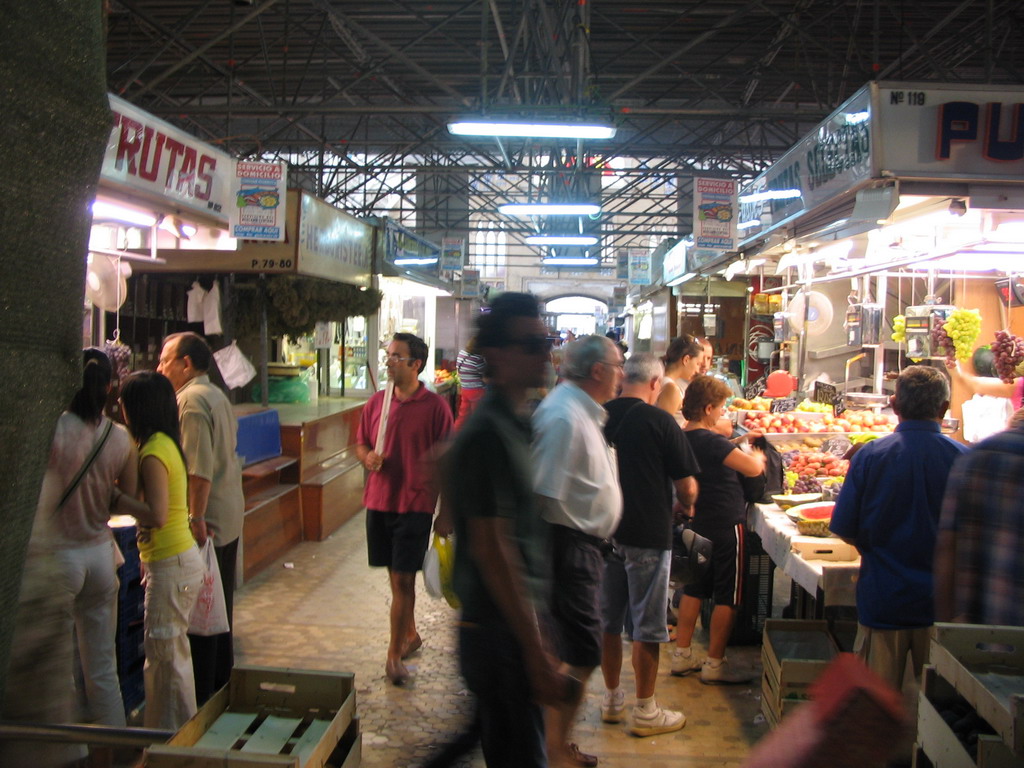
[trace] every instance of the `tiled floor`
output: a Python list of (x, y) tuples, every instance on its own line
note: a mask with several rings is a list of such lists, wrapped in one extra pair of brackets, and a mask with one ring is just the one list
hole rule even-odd
[[(357, 712), (361, 719), (363, 766), (374, 768), (419, 766), (466, 724), (471, 704), (458, 674), (453, 622), (456, 614), (443, 602), (430, 599), (418, 584), (416, 620), (425, 645), (410, 661), (415, 681), (403, 689), (390, 686), (383, 674), (390, 596), (384, 571), (366, 566), (364, 520), (360, 514), (323, 543), (301, 543), (284, 558), (238, 591), (235, 610), (237, 662), (304, 669), (350, 671), (356, 674)], [(767, 731), (759, 715), (759, 684), (720, 687), (704, 686), (697, 679), (669, 677), (668, 646), (663, 649), (657, 696), (661, 705), (686, 712), (687, 727), (673, 734), (642, 739), (631, 736), (624, 725), (603, 725), (598, 714), (603, 687), (598, 671), (591, 680), (575, 733), (582, 750), (600, 755), (602, 767), (697, 768), (741, 765), (752, 744)], [(759, 672), (759, 647), (731, 649), (730, 658)], [(623, 686), (631, 693), (633, 682), (626, 648)], [(457, 765), (484, 766), (478, 749)], [(698, 629), (697, 643), (707, 639)]]

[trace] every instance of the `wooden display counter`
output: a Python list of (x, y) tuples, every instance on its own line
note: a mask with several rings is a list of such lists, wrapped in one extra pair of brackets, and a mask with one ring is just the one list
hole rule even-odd
[(282, 453), (297, 459), (296, 463), (282, 471), (283, 481), (300, 485), (303, 539), (311, 541), (322, 541), (361, 509), (364, 478), (362, 465), (356, 457), (354, 447), (357, 430), (365, 400), (358, 398), (320, 398), (316, 404), (279, 404), (274, 406), (280, 414)]

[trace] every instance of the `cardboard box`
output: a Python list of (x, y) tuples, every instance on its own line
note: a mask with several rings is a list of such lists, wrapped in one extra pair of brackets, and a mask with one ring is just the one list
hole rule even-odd
[(146, 752), (145, 765), (149, 768), (322, 768), (354, 768), (360, 763), (361, 747), (355, 701), (354, 674), (240, 666), (233, 669), (229, 685), (219, 691), (164, 745), (155, 745)]
[(855, 547), (836, 537), (826, 537), (796, 536), (791, 539), (791, 549), (805, 560), (853, 561), (858, 560), (860, 556), (858, 551)]

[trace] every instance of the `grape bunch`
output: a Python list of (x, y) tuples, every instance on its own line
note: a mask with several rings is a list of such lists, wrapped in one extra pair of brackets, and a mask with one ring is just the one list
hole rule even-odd
[(999, 329), (995, 335), (995, 340), (991, 346), (991, 350), (994, 354), (994, 363), (997, 373), (1004, 382), (1012, 382), (1015, 377), (1015, 369), (1024, 359), (1024, 339)]
[(792, 493), (796, 494), (813, 493), (822, 493), (822, 485), (820, 481), (812, 477), (802, 477), (797, 480), (792, 489)]
[(948, 364), (953, 365), (955, 358), (955, 349), (953, 340), (947, 332), (944, 326), (944, 321), (937, 316), (932, 316), (932, 323), (931, 331), (932, 353), (933, 356), (944, 355)]
[(956, 360), (966, 360), (972, 356), (975, 343), (980, 333), (981, 323), (981, 316), (978, 310), (970, 310), (957, 308), (949, 314), (943, 326), (944, 330), (952, 342)]
[(904, 315), (900, 314), (895, 316), (892, 320), (893, 331), (891, 335), (892, 342), (900, 343), (906, 343), (906, 319)]

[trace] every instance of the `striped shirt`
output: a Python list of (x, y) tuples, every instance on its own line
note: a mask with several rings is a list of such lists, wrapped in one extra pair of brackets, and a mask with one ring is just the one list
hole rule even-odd
[(482, 356), (470, 353), (465, 350), (461, 350), (457, 357), (456, 367), (459, 377), (460, 386), (464, 389), (483, 389), (485, 385), (483, 379), (485, 368), (485, 361)]

